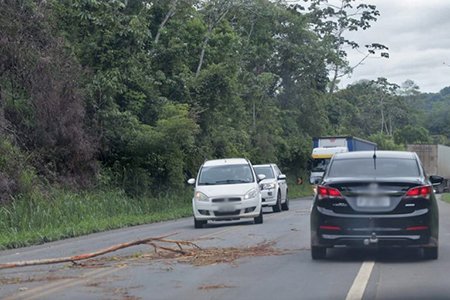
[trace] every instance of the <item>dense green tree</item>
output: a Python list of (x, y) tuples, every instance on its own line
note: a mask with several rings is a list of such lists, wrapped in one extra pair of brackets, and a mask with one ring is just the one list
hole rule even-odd
[(377, 149), (380, 150), (405, 150), (405, 149), (404, 145), (398, 144), (395, 142), (393, 137), (382, 133), (376, 133), (369, 136), (369, 140), (374, 142), (377, 143)]
[[(0, 1), (0, 136), (5, 141), (0, 148), (5, 157), (29, 157), (26, 163), (0, 161), (0, 196), (18, 193), (36, 180), (66, 182), (92, 181), (98, 164), (102, 181), (120, 187), (132, 195), (180, 188), (205, 159), (237, 156), (250, 158), (254, 163), (277, 162), (285, 171), (300, 175), (306, 167), (311, 150), (311, 136), (349, 134), (378, 142), (380, 149), (403, 149), (404, 143), (444, 141), (450, 137), (449, 113), (450, 89), (444, 89), (438, 94), (422, 94), (412, 80), (399, 87), (383, 78), (373, 81), (361, 81), (338, 91), (335, 87), (340, 77), (354, 69), (347, 62), (346, 46), (359, 47), (357, 42), (346, 38), (348, 31), (368, 29), (380, 14), (374, 5), (366, 4), (356, 5), (354, 0), (342, 0), (337, 7), (324, 0), (307, 0), (307, 8), (282, 1), (258, 0), (233, 1), (217, 0), (156, 0), (152, 1), (49, 0)], [(367, 47), (367, 56), (379, 51), (388, 56), (382, 44), (372, 44)], [(13, 171), (16, 165), (25, 170), (25, 175)], [(437, 137), (431, 140), (427, 131)]]
[(397, 94), (397, 85), (390, 83), (384, 78), (380, 78), (375, 81), (361, 81), (348, 87), (348, 88), (338, 92), (329, 98), (329, 107), (328, 118), (332, 127), (336, 133), (345, 133), (360, 136), (368, 136), (377, 133), (385, 134), (392, 136), (396, 130), (415, 123), (414, 113), (412, 115), (412, 109), (408, 106), (405, 98)]
[(397, 144), (428, 144), (432, 142), (431, 136), (426, 128), (409, 125), (397, 130), (394, 134), (394, 139)]
[[(168, 5), (157, 3), (153, 6), (142, 3), (122, 1), (79, 1), (53, 2), (61, 29), (81, 63), (91, 75), (90, 80), (85, 83), (88, 111), (91, 117), (92, 125), (99, 130), (102, 143), (100, 158), (105, 167), (110, 168), (126, 189), (133, 193), (139, 193), (150, 187), (165, 185), (171, 187), (176, 187), (183, 183), (183, 174), (186, 167), (187, 154), (193, 146), (197, 127), (187, 105), (180, 103), (183, 93), (173, 100), (168, 97), (173, 84), (170, 78), (174, 72), (178, 73), (184, 67), (179, 65), (180, 60), (170, 61), (166, 51), (168, 25), (176, 25), (178, 21), (174, 16), (183, 12), (191, 12), (186, 1), (175, 1)], [(169, 63), (159, 69), (159, 60)]]
[(24, 151), (41, 176), (52, 181), (85, 184), (90, 181), (96, 168), (95, 158), (96, 146), (95, 139), (85, 127), (85, 108), (80, 84), (82, 73), (76, 60), (64, 46), (64, 42), (55, 35), (54, 27), (47, 5), (39, 1), (25, 0), (21, 1), (0, 1), (1, 16), (0, 21), (0, 105), (1, 139), (8, 138)]

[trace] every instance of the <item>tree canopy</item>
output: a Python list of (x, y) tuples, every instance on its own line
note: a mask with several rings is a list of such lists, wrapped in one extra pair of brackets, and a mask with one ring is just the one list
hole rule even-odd
[[(346, 40), (346, 31), (368, 29), (380, 14), (372, 4), (356, 5), (353, 0), (344, 0), (338, 8), (325, 5), (327, 1), (309, 0), (306, 7), (277, 1), (261, 0), (230, 1), (226, 0), (109, 0), (49, 0), (6, 0), (0, 2), (0, 133), (2, 141), (0, 152), (12, 160), (0, 160), (0, 196), (23, 192), (27, 185), (24, 176), (30, 174), (31, 181), (70, 184), (76, 186), (94, 185), (100, 182), (119, 186), (132, 195), (182, 186), (204, 160), (222, 157), (246, 157), (255, 163), (276, 162), (286, 171), (297, 174), (305, 170), (311, 149), (311, 136), (348, 134), (377, 141), (382, 147), (401, 149), (405, 143), (438, 141), (447, 142), (450, 135), (450, 87), (437, 94), (422, 94), (411, 79), (400, 87), (383, 78), (373, 81), (361, 81), (339, 91), (336, 80), (356, 67), (348, 64), (344, 45), (359, 47), (357, 41)], [(366, 48), (370, 55), (388, 48), (375, 42)]]

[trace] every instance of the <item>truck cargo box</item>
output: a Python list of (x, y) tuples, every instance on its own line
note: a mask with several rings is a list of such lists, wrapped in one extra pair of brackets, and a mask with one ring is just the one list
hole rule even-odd
[(313, 148), (326, 148), (343, 147), (347, 147), (349, 152), (356, 151), (373, 151), (377, 146), (377, 144), (363, 139), (351, 136), (326, 136), (322, 137), (313, 137)]
[(426, 172), (428, 176), (432, 175), (436, 175), (444, 177), (444, 183), (439, 187), (438, 191), (448, 190), (450, 181), (450, 147), (442, 145), (436, 144), (411, 144), (407, 146), (407, 150), (412, 152), (416, 152), (419, 157)]

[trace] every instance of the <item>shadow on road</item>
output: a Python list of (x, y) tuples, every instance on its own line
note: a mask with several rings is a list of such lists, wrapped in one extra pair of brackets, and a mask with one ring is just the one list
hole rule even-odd
[[(227, 227), (234, 226), (251, 225), (255, 225), (253, 220), (252, 218), (248, 218), (248, 219), (245, 218), (240, 220), (220, 221), (208, 221), (208, 223), (203, 227), (206, 228), (210, 228)], [(273, 213), (272, 208), (268, 208), (264, 207), (263, 210), (263, 214), (265, 215), (269, 215), (281, 213), (283, 212)]]
[(253, 219), (244, 219), (246, 220), (227, 221), (213, 221), (215, 222), (210, 221), (203, 227), (206, 228), (215, 228), (222, 227), (226, 228), (227, 227), (238, 226), (242, 226), (255, 225)]
[(351, 262), (358, 261), (365, 261), (372, 260), (377, 262), (394, 263), (402, 263), (419, 262), (421, 261), (426, 262), (430, 261), (423, 258), (421, 249), (415, 248), (378, 248), (380, 249), (372, 248), (374, 249), (366, 248), (351, 249), (343, 248), (336, 248), (332, 249), (327, 249), (327, 261), (331, 261), (340, 262), (347, 261)]

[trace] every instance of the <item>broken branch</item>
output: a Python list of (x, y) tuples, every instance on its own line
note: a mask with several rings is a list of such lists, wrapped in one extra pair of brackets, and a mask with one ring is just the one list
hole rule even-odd
[[(74, 263), (77, 261), (84, 260), (92, 258), (126, 248), (138, 245), (148, 244), (154, 247), (156, 252), (158, 248), (163, 250), (175, 252), (185, 254), (181, 246), (182, 245), (193, 247), (200, 249), (200, 247), (192, 242), (188, 241), (170, 240), (165, 238), (175, 235), (176, 233), (174, 234), (137, 240), (130, 242), (118, 244), (110, 247), (93, 252), (74, 256), (57, 258), (43, 259), (25, 261), (21, 261), (8, 263), (0, 264), (0, 269), (4, 269), (20, 267), (41, 265), (63, 263), (70, 262)], [(155, 244), (158, 243), (163, 243), (176, 244), (180, 249), (180, 250), (162, 246)]]

